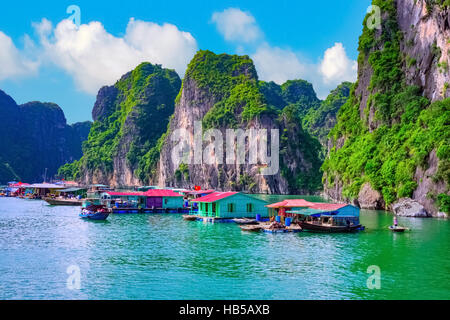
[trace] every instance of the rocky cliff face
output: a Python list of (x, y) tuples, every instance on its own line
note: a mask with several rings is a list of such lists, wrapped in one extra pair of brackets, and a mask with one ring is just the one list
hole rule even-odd
[(381, 8), (381, 28), (369, 29), (367, 23), (372, 14), (367, 16), (364, 22), (364, 29), (359, 41), (358, 82), (352, 90), (348, 101), (339, 112), (337, 124), (331, 131), (331, 138), (328, 143), (329, 154), (324, 164), (324, 192), (331, 198), (344, 201), (356, 201), (364, 208), (381, 208), (386, 209), (399, 208), (396, 202), (411, 198), (433, 215), (442, 215), (450, 209), (449, 183), (450, 133), (449, 127), (450, 111), (449, 89), (450, 7), (442, 1), (420, 0), (374, 0), (373, 4)]
[(406, 57), (405, 78), (408, 85), (416, 85), (422, 88), (424, 96), (433, 101), (439, 100), (450, 96), (449, 77), (450, 45), (449, 41), (450, 37), (450, 9), (448, 4), (444, 5), (444, 1), (440, 1), (422, 0), (417, 1), (411, 0), (397, 0), (397, 20), (399, 28), (403, 35), (404, 40), (400, 42), (401, 50)]
[(13, 179), (31, 182), (42, 182), (46, 171), (46, 178), (51, 178), (57, 173), (57, 169), (66, 162), (77, 160), (82, 156), (81, 145), (90, 126), (90, 123), (78, 123), (71, 126), (67, 125), (63, 111), (60, 107), (52, 103), (31, 102), (18, 106), (13, 99), (0, 90), (0, 134), (4, 147), (0, 152), (1, 171), (0, 178), (2, 184)]
[[(170, 122), (168, 133), (164, 139), (160, 153), (158, 184), (162, 186), (173, 186), (191, 188), (196, 185), (206, 188), (212, 188), (220, 190), (242, 190), (260, 193), (312, 192), (318, 188), (320, 181), (318, 154), (321, 145), (302, 129), (299, 106), (304, 106), (300, 100), (310, 98), (306, 93), (309, 86), (300, 81), (288, 83), (281, 87), (273, 83), (267, 84), (258, 81), (253, 62), (246, 56), (217, 55), (208, 51), (199, 51), (188, 67), (181, 91), (177, 101), (174, 115)], [(225, 160), (236, 150), (227, 150), (226, 143), (227, 129), (256, 130), (265, 129), (270, 142), (271, 131), (275, 129), (279, 131), (280, 150), (280, 159), (279, 170), (273, 174), (262, 174), (265, 167), (264, 162), (252, 163), (247, 156), (244, 164), (240, 164), (235, 161), (230, 163)], [(208, 149), (208, 145), (217, 138), (205, 138), (199, 145), (195, 143), (194, 129), (197, 122), (201, 125), (204, 132), (212, 128), (224, 138), (219, 144), (223, 150), (223, 155), (215, 149)], [(185, 152), (187, 163), (174, 162), (172, 157), (179, 141), (172, 137), (181, 130), (186, 138)], [(212, 160), (211, 162), (194, 163), (196, 151)], [(263, 131), (259, 131), (254, 137), (256, 142), (264, 139)], [(245, 146), (245, 153), (253, 148), (248, 142)], [(318, 100), (313, 91), (313, 99)]]
[(61, 168), (60, 172), (67, 178), (79, 179), (83, 184), (102, 183), (114, 186), (125, 186), (140, 185), (143, 181), (147, 182), (153, 166), (153, 157), (158, 140), (167, 129), (169, 118), (174, 113), (174, 101), (182, 83), (175, 71), (161, 68), (161, 66), (148, 63), (143, 63), (134, 70), (126, 74), (113, 86), (102, 88), (99, 92), (92, 113), (94, 121), (89, 137), (83, 148), (83, 157), (77, 162)]

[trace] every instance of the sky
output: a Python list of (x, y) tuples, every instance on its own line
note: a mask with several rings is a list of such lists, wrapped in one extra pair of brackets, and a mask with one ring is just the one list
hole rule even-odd
[(55, 102), (64, 110), (68, 123), (92, 120), (91, 113), (98, 90), (104, 85), (112, 85), (124, 74), (145, 61), (161, 64), (165, 67), (175, 69), (182, 78), (187, 66), (197, 50), (210, 50), (216, 53), (248, 55), (253, 59), (260, 79), (281, 84), (290, 79), (304, 79), (311, 82), (321, 100), (342, 81), (356, 81), (358, 38), (362, 30), (362, 22), (371, 0), (340, 0), (306, 1), (302, 0), (186, 1), (118, 1), (114, 0), (98, 1), (71, 0), (67, 1), (36, 1), (25, 4), (21, 1), (10, 1), (3, 3), (0, 12), (0, 88), (15, 99), (18, 104), (34, 101)]

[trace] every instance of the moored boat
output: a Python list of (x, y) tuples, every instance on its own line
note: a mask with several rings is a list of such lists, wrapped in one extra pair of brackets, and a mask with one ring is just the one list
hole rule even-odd
[(189, 221), (195, 221), (199, 218), (195, 215), (184, 215), (182, 216), (184, 220)]
[(259, 224), (257, 225), (242, 225), (238, 226), (240, 227), (242, 231), (254, 232), (258, 232), (262, 230), (263, 228), (263, 226)]
[(107, 208), (103, 205), (90, 205), (89, 207), (83, 208), (79, 216), (82, 218), (86, 219), (95, 220), (106, 220), (109, 215), (111, 212), (111, 210)]
[(70, 199), (58, 198), (48, 197), (44, 197), (43, 200), (44, 200), (51, 205), (56, 205), (75, 206), (81, 206), (83, 202), (83, 200), (79, 199)]
[(242, 218), (235, 218), (237, 219), (233, 219), (233, 222), (240, 225), (254, 225), (258, 224), (257, 220), (256, 219)]
[(409, 230), (409, 229), (405, 227), (395, 226), (389, 226), (389, 229), (394, 232), (398, 232), (401, 233), (406, 231)]
[(349, 233), (358, 231), (362, 229), (362, 225), (358, 224), (359, 225), (349, 225), (343, 226), (328, 224), (313, 222), (312, 222), (303, 221), (298, 224), (300, 225), (302, 229), (309, 231), (315, 232), (334, 233)]

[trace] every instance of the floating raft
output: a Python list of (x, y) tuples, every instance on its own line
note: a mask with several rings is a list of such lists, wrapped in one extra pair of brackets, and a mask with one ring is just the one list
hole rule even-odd
[(399, 233), (409, 230), (409, 229), (405, 227), (395, 226), (389, 226), (389, 229), (394, 232), (399, 232)]
[(190, 209), (182, 208), (176, 208), (172, 209), (168, 208), (132, 208), (128, 207), (116, 208), (116, 207), (112, 209), (112, 213), (117, 214), (168, 214), (170, 213), (175, 214), (188, 213)]

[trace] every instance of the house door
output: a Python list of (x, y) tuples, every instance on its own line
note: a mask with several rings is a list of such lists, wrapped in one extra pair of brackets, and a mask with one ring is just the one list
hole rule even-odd
[(153, 207), (157, 208), (161, 208), (163, 207), (162, 202), (163, 204), (162, 197), (148, 197), (147, 200), (147, 207), (149, 208)]

